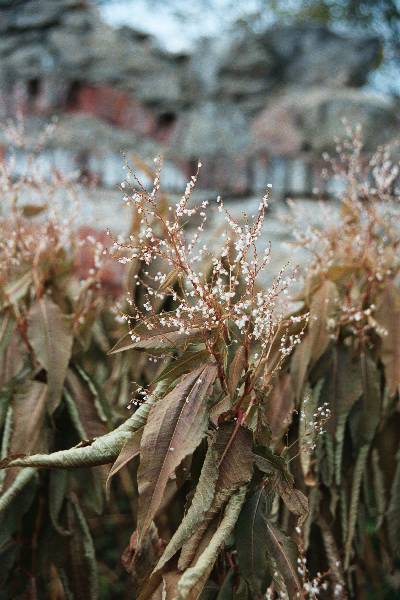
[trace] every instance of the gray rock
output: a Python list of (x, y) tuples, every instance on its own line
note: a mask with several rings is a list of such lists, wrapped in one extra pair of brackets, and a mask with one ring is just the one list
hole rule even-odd
[(308, 86), (324, 84), (332, 87), (341, 86), (361, 86), (366, 82), (369, 72), (379, 64), (382, 48), (379, 39), (369, 36), (345, 36), (334, 32), (323, 26), (316, 26), (305, 25), (297, 26), (275, 27), (265, 33), (265, 42), (269, 47), (281, 66), (281, 76), (284, 82), (291, 84)]
[(248, 122), (240, 109), (234, 105), (209, 101), (199, 105), (181, 116), (172, 142), (172, 146), (178, 154), (188, 159), (200, 157), (213, 156), (220, 154), (230, 156), (239, 155), (246, 152), (250, 142)]
[(398, 107), (393, 99), (384, 95), (350, 88), (344, 89), (314, 88), (307, 91), (299, 89), (286, 93), (270, 103), (264, 111), (258, 116), (253, 125), (253, 136), (255, 150), (264, 150), (273, 155), (295, 155), (302, 151), (312, 152), (318, 155), (325, 150), (335, 149), (335, 138), (345, 135), (345, 128), (342, 124), (344, 119), (352, 127), (361, 126), (366, 149), (374, 149), (380, 144), (389, 141), (400, 128)]
[(326, 85), (330, 87), (359, 86), (366, 82), (369, 72), (379, 63), (381, 45), (378, 39), (369, 37), (351, 37), (337, 34), (325, 27), (305, 25), (299, 26), (274, 27), (259, 33), (244, 31), (238, 36), (232, 38), (230, 46), (225, 51), (225, 55), (220, 61), (218, 73), (218, 94), (240, 103), (243, 108), (250, 111), (260, 109), (270, 95), (288, 85), (305, 86)]

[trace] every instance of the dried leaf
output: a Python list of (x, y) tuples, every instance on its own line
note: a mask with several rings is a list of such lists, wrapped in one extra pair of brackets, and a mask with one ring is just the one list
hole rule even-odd
[(241, 344), (235, 353), (234, 357), (230, 366), (227, 381), (227, 385), (229, 393), (233, 399), (237, 392), (237, 387), (241, 378), (243, 372), (247, 364), (246, 353), (245, 349)]
[(183, 376), (179, 384), (168, 394), (157, 402), (151, 410), (143, 432), (141, 447), (141, 458), (138, 474), (139, 504), (138, 511), (138, 528), (141, 539), (145, 535), (160, 505), (167, 482), (184, 458), (192, 453), (200, 443), (206, 432), (208, 415), (207, 402), (211, 388), (217, 375), (217, 368), (213, 365), (208, 365), (198, 368), (193, 372)]
[(205, 350), (195, 352), (187, 352), (178, 358), (170, 360), (172, 361), (167, 366), (153, 382), (153, 383), (157, 383), (160, 381), (164, 381), (168, 383), (173, 383), (182, 375), (191, 371), (201, 365), (206, 363), (209, 357), (209, 352)]
[(292, 420), (293, 413), (295, 406), (295, 397), (291, 377), (288, 372), (280, 376), (273, 388), (266, 401), (262, 406), (264, 413), (264, 418), (270, 429), (272, 436), (272, 440), (276, 440), (280, 439), (282, 435), (288, 428)]
[(320, 528), (330, 571), (334, 583), (340, 585), (343, 590), (344, 590), (346, 586), (342, 569), (339, 551), (335, 539), (334, 535), (327, 523), (320, 515), (317, 522)]
[[(47, 387), (45, 384), (35, 381), (26, 381), (18, 390), (14, 396), (12, 404), (12, 433), (8, 450), (8, 454), (12, 457), (26, 452), (28, 453), (42, 451), (46, 451), (47, 447), (47, 438), (44, 432), (44, 426), (46, 413)], [(4, 488), (8, 487), (16, 476), (19, 471), (17, 468), (7, 473), (4, 484)]]
[(110, 488), (111, 478), (117, 473), (140, 453), (140, 448), (141, 440), (143, 432), (143, 426), (141, 428), (131, 433), (130, 438), (126, 440), (121, 450), (108, 475), (106, 483), (106, 489), (108, 494)]
[(191, 537), (196, 529), (203, 520), (206, 513), (210, 508), (214, 497), (216, 483), (218, 476), (218, 454), (213, 444), (213, 440), (210, 440), (208, 450), (203, 465), (198, 483), (190, 506), (187, 512), (183, 518), (178, 528), (172, 537), (154, 571), (160, 570), (174, 555), (182, 546), (185, 541)]
[(48, 498), (49, 506), (49, 510), (51, 521), (55, 529), (60, 535), (65, 536), (69, 535), (71, 533), (59, 523), (60, 514), (68, 488), (68, 474), (62, 470), (51, 470), (49, 478), (49, 494)]
[(301, 584), (298, 576), (297, 567), (298, 550), (296, 544), (273, 523), (269, 520), (265, 520), (265, 527), (266, 543), (268, 551), (284, 581), (289, 598), (295, 598), (301, 591)]
[(66, 386), (71, 395), (79, 416), (79, 421), (82, 425), (84, 435), (81, 439), (89, 439), (100, 436), (106, 433), (107, 428), (104, 422), (104, 413), (101, 419), (95, 401), (95, 396), (84, 381), (70, 368), (66, 375)]
[[(219, 469), (218, 477), (215, 487), (215, 493), (211, 507), (205, 514), (203, 519), (192, 536), (183, 546), (178, 565), (181, 570), (185, 569), (192, 561), (202, 542), (203, 536), (213, 520), (220, 512), (234, 492), (250, 481), (253, 473), (253, 465), (254, 457), (252, 451), (252, 437), (251, 432), (243, 427), (236, 428), (235, 424), (227, 423), (219, 428), (214, 447), (218, 457)], [(229, 443), (229, 451), (225, 452)]]
[(281, 497), (287, 507), (291, 512), (299, 517), (299, 525), (303, 525), (308, 515), (308, 501), (306, 496), (299, 490), (295, 488), (283, 478), (278, 478), (274, 486), (278, 493)]
[(389, 393), (390, 396), (394, 396), (400, 387), (400, 291), (394, 282), (388, 282), (384, 288), (381, 299), (375, 314), (377, 321), (387, 330), (387, 335), (382, 336), (382, 343), (381, 357), (385, 370), (385, 375)]
[(375, 435), (376, 429), (379, 423), (381, 412), (381, 404), (380, 373), (375, 363), (368, 354), (362, 353), (360, 358), (362, 385), (363, 390), (361, 412), (359, 423), (357, 430), (357, 436), (356, 442), (359, 448), (370, 443)]
[(0, 497), (0, 513), (4, 511), (8, 507), (12, 501), (29, 482), (37, 477), (37, 473), (35, 469), (31, 468), (20, 470), (13, 480), (11, 484), (7, 489)]
[(32, 272), (33, 271), (29, 270), (17, 279), (8, 283), (4, 286), (3, 293), (7, 300), (9, 304), (17, 304), (27, 293), (29, 289), (32, 284)]
[(352, 483), (351, 496), (347, 532), (345, 547), (344, 569), (347, 570), (349, 566), (351, 555), (352, 546), (358, 514), (360, 490), (369, 450), (369, 444), (363, 446), (359, 449), (354, 469)]
[(48, 407), (52, 414), (59, 404), (69, 361), (71, 356), (73, 338), (71, 328), (60, 308), (50, 298), (45, 296), (37, 301), (30, 310), (28, 316), (28, 337), (33, 349), (40, 364), (47, 371), (48, 395)]
[(77, 468), (85, 466), (94, 466), (113, 462), (117, 457), (126, 441), (131, 438), (131, 433), (143, 426), (147, 418), (151, 406), (154, 402), (154, 397), (150, 397), (135, 413), (117, 428), (113, 431), (102, 436), (96, 439), (89, 445), (75, 447), (67, 450), (63, 450), (49, 454), (40, 454), (12, 459), (2, 461), (1, 467), (28, 466), (55, 468)]
[(398, 450), (396, 457), (396, 469), (391, 488), (390, 495), (390, 500), (386, 516), (388, 527), (389, 539), (391, 547), (397, 558), (400, 554), (400, 450)]
[(71, 563), (72, 579), (75, 597), (87, 600), (98, 600), (99, 591), (95, 551), (89, 528), (84, 515), (76, 497), (74, 495), (70, 500), (68, 507), (68, 525), (71, 532), (70, 547), (70, 559)]
[(267, 588), (271, 580), (271, 564), (268, 556), (267, 539), (265, 534), (266, 520), (271, 508), (271, 502), (268, 498), (264, 488), (260, 488), (251, 496), (246, 501), (241, 512), (236, 526), (235, 535), (239, 566), (240, 572), (247, 582), (252, 592), (254, 598), (264, 597)]
[(194, 327), (186, 332), (180, 332), (178, 327), (155, 326), (151, 330), (142, 325), (135, 327), (132, 333), (141, 340), (133, 341), (130, 331), (124, 335), (113, 347), (108, 354), (113, 354), (124, 351), (133, 349), (140, 350), (153, 350), (151, 351), (164, 350), (184, 346), (194, 341), (203, 339), (207, 336), (203, 326)]
[(338, 292), (335, 284), (326, 279), (313, 295), (309, 310), (310, 314), (308, 328), (302, 344), (297, 347), (293, 355), (291, 371), (297, 398), (301, 397), (304, 384), (309, 367), (315, 364), (325, 351), (327, 349), (330, 339), (328, 328), (328, 320), (334, 313), (338, 305)]
[(235, 493), (231, 497), (227, 505), (221, 522), (212, 537), (207, 547), (198, 558), (195, 564), (186, 570), (178, 582), (176, 600), (197, 600), (210, 574), (221, 548), (234, 529), (244, 501), (246, 493), (246, 489), (244, 486)]

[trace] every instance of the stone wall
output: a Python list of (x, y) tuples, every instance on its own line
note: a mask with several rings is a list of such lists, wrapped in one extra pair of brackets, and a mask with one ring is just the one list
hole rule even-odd
[(246, 194), (257, 191), (270, 181), (281, 194), (309, 195), (316, 186), (320, 187), (319, 160), (322, 151), (333, 149), (335, 136), (341, 133), (341, 118), (346, 117), (351, 124), (362, 123), (367, 149), (396, 137), (399, 132), (398, 103), (395, 99), (363, 89), (369, 73), (379, 62), (381, 47), (378, 39), (347, 37), (320, 27), (278, 27), (258, 33), (242, 30), (222, 39), (201, 41), (192, 55), (172, 55), (160, 49), (152, 38), (127, 27), (114, 29), (103, 23), (97, 10), (86, 0), (0, 0), (0, 87), (3, 117), (12, 115), (17, 107), (24, 113), (33, 132), (53, 114), (59, 115), (59, 130), (47, 150), (48, 160), (61, 167), (79, 168), (103, 185), (112, 186), (121, 180), (121, 151), (132, 157), (151, 158), (160, 153), (165, 154), (167, 187), (179, 188), (200, 157), (204, 165), (199, 185), (231, 194)]

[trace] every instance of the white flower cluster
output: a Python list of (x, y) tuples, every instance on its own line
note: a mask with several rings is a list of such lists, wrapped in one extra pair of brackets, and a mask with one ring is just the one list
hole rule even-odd
[[(242, 222), (235, 220), (225, 208), (221, 197), (217, 198), (216, 207), (224, 214), (225, 230), (222, 236), (222, 243), (215, 253), (201, 240), (210, 207), (207, 199), (196, 205), (192, 202), (192, 194), (201, 166), (200, 162), (196, 174), (192, 176), (182, 196), (175, 205), (166, 207), (159, 197), (161, 163), (158, 162), (152, 192), (147, 192), (132, 171), (121, 185), (126, 199), (138, 216), (137, 231), (127, 240), (115, 239), (112, 251), (122, 263), (138, 261), (146, 264), (153, 274), (145, 277), (136, 275), (136, 285), (141, 285), (146, 292), (146, 299), (139, 308), (129, 300), (133, 310), (131, 320), (139, 320), (151, 330), (160, 300), (170, 297), (174, 304), (174, 310), (158, 317), (158, 324), (167, 330), (172, 330), (189, 335), (195, 326), (211, 331), (216, 329), (228, 331), (230, 327), (236, 327), (239, 335), (245, 337), (249, 344), (255, 344), (260, 351), (259, 361), (266, 355), (286, 311), (283, 299), (295, 277), (293, 273), (287, 274), (285, 268), (280, 272), (268, 289), (262, 290), (256, 282), (261, 271), (266, 268), (270, 260), (270, 245), (265, 243), (265, 248), (260, 254), (258, 247), (268, 206), (268, 193), (260, 202), (257, 213), (251, 219), (245, 215)], [(286, 337), (279, 348), (284, 358), (300, 340), (300, 334)], [(195, 221), (197, 225), (194, 234), (186, 225)], [(132, 339), (138, 341), (138, 333)]]

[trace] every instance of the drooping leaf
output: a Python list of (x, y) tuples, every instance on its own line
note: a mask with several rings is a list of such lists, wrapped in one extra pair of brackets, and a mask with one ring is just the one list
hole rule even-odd
[(222, 547), (232, 532), (235, 526), (246, 495), (246, 489), (244, 486), (236, 492), (231, 497), (225, 509), (223, 517), (217, 529), (213, 535), (208, 545), (199, 557), (194, 565), (185, 570), (177, 585), (176, 600), (197, 600), (207, 580)]
[(246, 367), (247, 362), (246, 357), (246, 352), (242, 344), (236, 351), (233, 359), (230, 365), (227, 381), (228, 390), (232, 398), (234, 397), (237, 392), (237, 387), (243, 372)]
[[(133, 332), (125, 334), (114, 346), (108, 354), (113, 354), (131, 349), (142, 350), (152, 350), (154, 351), (185, 346), (194, 341), (203, 339), (206, 335), (204, 328), (200, 325), (196, 327), (192, 327), (188, 332), (181, 332), (178, 327), (170, 327), (159, 325), (149, 329), (145, 326), (141, 324), (134, 328)], [(135, 342), (133, 338), (137, 338)]]
[(108, 475), (106, 483), (106, 489), (108, 493), (109, 491), (112, 476), (113, 477), (116, 474), (125, 466), (137, 456), (138, 456), (140, 452), (140, 448), (141, 440), (143, 432), (143, 426), (141, 428), (131, 433), (130, 438), (126, 440), (121, 450)]
[(374, 436), (380, 419), (381, 411), (381, 404), (382, 400), (380, 386), (380, 374), (375, 362), (367, 353), (361, 353), (360, 361), (362, 384), (362, 400), (361, 413), (357, 431), (357, 437), (356, 442), (359, 447), (370, 444)]
[(27, 293), (29, 289), (32, 284), (32, 271), (28, 269), (28, 271), (16, 279), (11, 281), (5, 285), (2, 291), (7, 300), (7, 303), (14, 304), (18, 303)]
[(328, 373), (321, 392), (321, 401), (327, 403), (331, 412), (331, 415), (326, 425), (327, 430), (335, 439), (334, 460), (335, 480), (337, 485), (340, 485), (342, 470), (342, 456), (346, 424), (350, 411), (362, 394), (362, 386), (361, 373), (359, 363), (359, 357), (354, 354), (350, 349), (341, 344), (337, 344), (332, 348)]
[(376, 529), (380, 528), (383, 522), (387, 504), (387, 496), (384, 476), (381, 468), (379, 452), (377, 448), (372, 449), (372, 460), (373, 482), (374, 495), (377, 517)]
[(84, 434), (83, 439), (89, 439), (100, 436), (106, 433), (107, 429), (105, 422), (106, 416), (102, 413), (100, 418), (94, 395), (88, 387), (72, 369), (68, 369), (66, 376), (66, 386), (71, 398), (75, 405), (79, 416), (79, 422), (81, 423)]
[(29, 482), (37, 477), (37, 473), (35, 469), (31, 468), (27, 468), (18, 472), (16, 476), (13, 480), (11, 484), (6, 490), (0, 497), (0, 513), (4, 511), (10, 504), (13, 500)]
[(313, 485), (315, 477), (311, 467), (312, 462), (311, 459), (314, 446), (316, 442), (317, 433), (314, 424), (315, 419), (314, 414), (317, 410), (319, 399), (319, 394), (323, 383), (321, 380), (313, 390), (308, 384), (305, 388), (301, 403), (299, 427), (299, 447), (300, 461), (305, 480), (308, 485)]
[[(25, 453), (46, 451), (47, 447), (47, 439), (44, 430), (44, 426), (46, 414), (47, 388), (46, 384), (35, 381), (27, 381), (16, 390), (12, 403), (12, 432), (8, 449), (8, 453), (11, 457)], [(19, 471), (18, 469), (14, 469), (6, 474), (4, 484), (4, 488), (8, 487), (16, 476)]]
[[(218, 474), (213, 501), (210, 507), (205, 514), (201, 523), (199, 523), (194, 533), (183, 545), (178, 565), (181, 570), (185, 569), (192, 561), (203, 541), (203, 536), (213, 520), (220, 512), (234, 492), (250, 481), (253, 472), (252, 433), (243, 427), (238, 428), (232, 423), (227, 423), (219, 428), (214, 446), (218, 459)], [(229, 445), (229, 451), (225, 451)]]
[(149, 397), (147, 401), (130, 417), (115, 430), (96, 439), (88, 445), (80, 446), (55, 452), (51, 454), (40, 454), (12, 459), (4, 460), (0, 466), (4, 467), (25, 466), (30, 466), (50, 468), (77, 468), (87, 466), (93, 466), (110, 463), (116, 459), (124, 444), (131, 437), (131, 433), (143, 426), (147, 418), (151, 405), (155, 402), (154, 397)]
[(385, 370), (385, 375), (389, 393), (390, 396), (394, 396), (400, 387), (400, 290), (394, 282), (388, 282), (385, 286), (375, 314), (377, 321), (386, 329), (386, 335), (382, 335), (382, 343), (381, 357)]
[(49, 478), (49, 510), (51, 521), (55, 529), (60, 535), (65, 536), (69, 535), (70, 533), (66, 528), (62, 526), (59, 520), (61, 510), (64, 502), (68, 487), (68, 475), (66, 471), (62, 470), (51, 470)]
[(386, 516), (388, 526), (389, 538), (391, 547), (396, 556), (400, 556), (400, 450), (398, 450), (396, 457), (396, 469), (391, 488), (389, 505)]
[(28, 315), (28, 338), (40, 364), (47, 371), (48, 395), (48, 411), (52, 414), (59, 404), (69, 361), (71, 356), (73, 339), (71, 327), (62, 311), (49, 297), (45, 296), (37, 301), (32, 307)]
[(304, 523), (308, 515), (308, 502), (307, 498), (300, 490), (295, 488), (292, 484), (288, 483), (286, 479), (279, 477), (274, 483), (274, 487), (287, 507), (291, 512), (299, 517), (298, 521), (300, 526)]
[(338, 305), (338, 293), (336, 285), (331, 281), (326, 279), (313, 295), (311, 301), (309, 311), (309, 321), (307, 331), (302, 344), (297, 347), (293, 355), (291, 371), (297, 399), (301, 397), (303, 388), (308, 370), (310, 366), (314, 365), (326, 350), (330, 341), (330, 336), (328, 328), (328, 319), (334, 315)]
[(297, 566), (298, 550), (296, 545), (291, 538), (290, 538), (270, 520), (266, 520), (266, 536), (268, 552), (276, 565), (278, 570), (284, 581), (289, 598), (296, 598), (296, 595), (300, 593), (301, 589), (301, 585), (297, 570)]
[(0, 353), (3, 353), (7, 347), (10, 341), (14, 331), (15, 327), (15, 321), (11, 316), (10, 312), (7, 311), (2, 314), (0, 321)]
[(70, 555), (71, 571), (74, 595), (75, 597), (90, 600), (97, 600), (99, 592), (97, 566), (94, 545), (86, 519), (82, 510), (76, 497), (72, 496), (68, 505), (68, 528), (71, 533), (70, 544)]
[(172, 361), (167, 366), (153, 382), (154, 383), (161, 381), (165, 381), (169, 383), (172, 383), (177, 380), (180, 376), (193, 370), (201, 365), (207, 362), (209, 355), (208, 351), (204, 350), (195, 352), (187, 352), (178, 358), (170, 360)]
[(318, 522), (321, 532), (328, 563), (332, 578), (335, 584), (338, 584), (344, 590), (346, 586), (345, 583), (342, 564), (341, 563), (341, 559), (334, 535), (324, 518), (320, 516), (318, 518)]
[(267, 538), (265, 531), (266, 527), (266, 520), (271, 508), (270, 503), (264, 488), (260, 488), (251, 496), (246, 501), (240, 514), (236, 527), (235, 536), (240, 573), (246, 580), (252, 592), (254, 598), (263, 597), (271, 580), (271, 564), (268, 557)]
[(262, 406), (264, 413), (265, 420), (269, 427), (272, 435), (272, 440), (278, 440), (287, 429), (292, 421), (293, 412), (295, 407), (295, 397), (291, 377), (289, 373), (281, 375), (272, 389), (266, 401)]
[(193, 453), (204, 437), (207, 426), (207, 400), (212, 386), (217, 375), (217, 370), (215, 366), (210, 364), (198, 368), (193, 372), (183, 376), (179, 384), (168, 394), (157, 402), (151, 410), (143, 432), (141, 444), (141, 458), (138, 474), (139, 504), (138, 513), (138, 527), (141, 538), (145, 535), (160, 505), (165, 488), (170, 477), (185, 457)]
[(191, 536), (202, 521), (206, 513), (210, 509), (214, 496), (216, 483), (218, 476), (218, 455), (213, 443), (213, 438), (209, 442), (209, 447), (203, 465), (198, 483), (190, 506), (187, 512), (184, 516), (178, 528), (172, 537), (165, 550), (155, 570), (160, 570), (174, 555)]
[(353, 541), (358, 514), (360, 491), (362, 481), (364, 474), (365, 466), (369, 450), (369, 445), (366, 444), (359, 449), (353, 473), (350, 505), (348, 519), (347, 536), (345, 546), (345, 551), (344, 566), (347, 571), (350, 561)]

